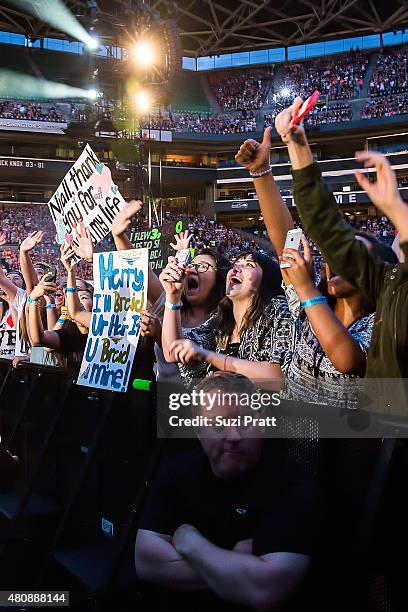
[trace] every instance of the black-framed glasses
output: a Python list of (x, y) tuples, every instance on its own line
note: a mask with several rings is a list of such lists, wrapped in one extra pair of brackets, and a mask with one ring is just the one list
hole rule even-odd
[(214, 271), (218, 269), (213, 265), (207, 262), (202, 262), (198, 263), (191, 263), (187, 265), (187, 270), (195, 271), (197, 273), (205, 273), (210, 269), (214, 270)]

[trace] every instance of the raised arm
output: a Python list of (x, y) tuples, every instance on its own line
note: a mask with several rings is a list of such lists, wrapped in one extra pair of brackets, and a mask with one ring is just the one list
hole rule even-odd
[(72, 320), (81, 324), (89, 329), (92, 313), (84, 311), (78, 297), (76, 282), (76, 276), (72, 259), (74, 253), (73, 249), (69, 245), (63, 244), (61, 247), (61, 261), (67, 273), (67, 303), (69, 316)]
[[(143, 204), (140, 200), (131, 200), (126, 205), (117, 215), (114, 220), (112, 226), (112, 233), (117, 251), (124, 250), (133, 249), (134, 247), (130, 241), (126, 233), (130, 226), (131, 221), (134, 216), (139, 213), (142, 208)], [(148, 290), (147, 299), (153, 305), (162, 293), (162, 286), (158, 278), (149, 267), (148, 278)]]
[(33, 266), (30, 255), (30, 251), (34, 249), (37, 245), (41, 243), (43, 238), (43, 231), (36, 231), (29, 234), (29, 235), (20, 245), (20, 265), (26, 287), (27, 294), (30, 294), (34, 287), (38, 282), (38, 278)]
[(17, 288), (14, 284), (6, 275), (3, 270), (2, 266), (0, 266), (0, 289), (2, 289), (7, 296), (9, 304), (12, 305), (13, 302), (17, 293)]
[(292, 106), (280, 113), (276, 119), (276, 129), (287, 146), (292, 165), (295, 201), (305, 233), (310, 236), (322, 252), (331, 269), (354, 285), (363, 294), (375, 304), (382, 287), (387, 265), (378, 258), (370, 254), (362, 241), (356, 239), (356, 230), (345, 221), (331, 191), (321, 179), (321, 171), (314, 161), (302, 126), (289, 127), (295, 109), (303, 103), (298, 97)]
[(52, 293), (56, 291), (56, 284), (47, 282), (46, 277), (44, 277), (39, 284), (35, 286), (28, 299), (28, 317), (30, 336), (32, 347), (40, 346), (52, 349), (58, 351), (61, 349), (59, 335), (53, 331), (44, 331), (39, 310), (39, 300), (47, 293)]
[[(321, 303), (306, 308), (305, 312), (310, 322), (314, 333), (327, 356), (338, 371), (344, 373), (364, 373), (366, 361), (366, 353), (354, 339), (348, 330), (341, 322), (327, 303)], [(304, 257), (295, 249), (286, 249), (281, 258), (291, 266), (285, 270), (290, 282), (294, 287), (300, 300), (304, 301), (323, 296), (314, 284), (311, 273), (312, 265), (312, 256), (307, 242), (302, 235), (302, 240), (304, 248)]]
[(257, 193), (262, 214), (269, 237), (279, 256), (282, 253), (287, 232), (294, 227), (293, 221), (290, 213), (280, 194), (279, 190), (274, 180), (272, 173), (268, 171), (269, 165), (270, 139), (271, 127), (265, 129), (262, 144), (252, 139), (246, 140), (240, 148), (235, 158), (238, 163), (247, 168), (251, 175), (267, 172), (267, 173), (260, 177), (253, 177), (254, 185)]
[(175, 341), (184, 337), (183, 335), (181, 321), (181, 313), (180, 309), (171, 309), (170, 305), (176, 306), (181, 304), (181, 298), (184, 286), (183, 282), (175, 282), (179, 279), (180, 273), (176, 266), (174, 257), (169, 257), (167, 265), (160, 275), (160, 281), (166, 296), (166, 302), (162, 324), (162, 348), (165, 359), (169, 362), (177, 362), (178, 360), (175, 356), (172, 350), (172, 346)]

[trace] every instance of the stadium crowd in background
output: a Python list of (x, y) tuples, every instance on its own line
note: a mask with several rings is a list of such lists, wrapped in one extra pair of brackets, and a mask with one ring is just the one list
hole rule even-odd
[(30, 101), (18, 103), (11, 101), (0, 101), (0, 117), (11, 119), (58, 122), (65, 122), (67, 119), (58, 112), (54, 106), (48, 105), (46, 106), (39, 103), (30, 102)]
[(368, 55), (357, 51), (340, 55), (332, 59), (322, 59), (296, 64), (290, 64), (286, 67), (283, 86), (306, 99), (314, 90), (318, 91), (329, 100), (337, 100), (358, 97), (364, 84), (364, 79), (368, 64)]
[(250, 110), (260, 109), (264, 103), (273, 78), (273, 73), (267, 69), (254, 70), (220, 73), (217, 75), (210, 75), (209, 82), (218, 103), (223, 111)]

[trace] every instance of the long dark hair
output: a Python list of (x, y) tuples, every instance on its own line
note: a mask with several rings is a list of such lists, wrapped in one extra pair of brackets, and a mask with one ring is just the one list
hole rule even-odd
[[(239, 331), (240, 335), (255, 324), (273, 298), (285, 295), (282, 286), (282, 278), (278, 262), (268, 255), (255, 251), (246, 251), (241, 253), (236, 257), (235, 261), (245, 258), (249, 256), (262, 268), (262, 277), (259, 291), (254, 297), (250, 306), (243, 319), (241, 328)], [(235, 324), (232, 301), (228, 296), (225, 296), (219, 304), (216, 315), (217, 319), (218, 337), (218, 343), (225, 343), (234, 330)]]
[[(216, 311), (218, 305), (225, 296), (226, 284), (226, 276), (228, 271), (231, 267), (231, 263), (226, 257), (210, 248), (203, 248), (195, 252), (194, 257), (201, 255), (207, 255), (214, 259), (216, 266), (216, 274), (215, 285), (209, 297), (208, 307), (211, 314)], [(183, 293), (182, 298), (183, 310), (188, 310), (190, 306)]]

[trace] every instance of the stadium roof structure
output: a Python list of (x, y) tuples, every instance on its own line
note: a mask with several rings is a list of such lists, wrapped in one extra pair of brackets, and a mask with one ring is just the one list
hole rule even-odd
[[(174, 17), (178, 23), (184, 55), (196, 57), (276, 47), (282, 47), (351, 36), (358, 36), (389, 31), (408, 25), (408, 0), (157, 0), (64, 0), (66, 4), (85, 26), (93, 22), (106, 42), (110, 37), (113, 44), (121, 44), (132, 17), (142, 10), (165, 17)], [(21, 33), (34, 38), (45, 36), (62, 36), (60, 32), (46, 25), (6, 0), (0, 6), (0, 29)], [(32, 4), (44, 2), (48, 0), (32, 0)], [(52, 3), (48, 4), (52, 11)]]

